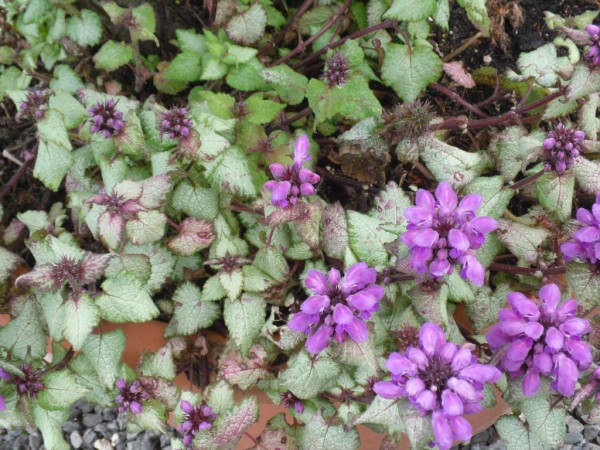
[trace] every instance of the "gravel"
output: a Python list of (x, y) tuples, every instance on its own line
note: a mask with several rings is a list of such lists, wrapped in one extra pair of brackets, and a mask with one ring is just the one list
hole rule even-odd
[[(169, 436), (151, 431), (143, 431), (129, 434), (126, 430), (127, 418), (126, 414), (119, 414), (117, 408), (104, 408), (83, 402), (77, 402), (73, 407), (67, 421), (63, 426), (63, 434), (65, 439), (70, 445), (72, 449), (95, 450), (171, 450), (170, 440)], [(558, 450), (600, 450), (600, 425), (587, 423), (587, 417), (582, 415), (580, 411), (576, 410), (573, 416), (567, 416), (566, 420), (567, 430), (564, 446)], [(45, 450), (41, 434), (37, 431), (14, 430), (8, 431), (0, 428), (0, 450)], [(506, 450), (506, 446), (499, 437), (497, 431), (493, 427), (473, 437), (470, 442), (459, 446), (455, 446), (452, 450)]]

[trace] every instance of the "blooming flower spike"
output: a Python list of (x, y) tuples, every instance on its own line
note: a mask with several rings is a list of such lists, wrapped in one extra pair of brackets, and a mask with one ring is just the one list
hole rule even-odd
[(306, 344), (307, 350), (314, 355), (326, 348), (333, 335), (340, 343), (349, 338), (357, 342), (365, 342), (369, 336), (365, 321), (369, 319), (372, 313), (378, 310), (380, 301), (384, 294), (384, 288), (375, 284), (377, 272), (362, 261), (350, 267), (343, 278), (337, 269), (332, 268), (327, 275), (315, 270), (309, 270), (305, 284), (314, 293), (301, 304), (301, 312), (296, 313), (288, 323), (289, 328), (309, 335)]
[(162, 113), (162, 122), (160, 126), (160, 135), (162, 140), (163, 135), (166, 134), (171, 139), (178, 140), (186, 137), (190, 134), (190, 129), (193, 125), (192, 121), (188, 116), (188, 109), (182, 107), (180, 108), (176, 107), (166, 112)]
[(213, 423), (217, 419), (217, 414), (213, 412), (211, 407), (206, 405), (198, 405), (192, 406), (187, 400), (182, 400), (180, 406), (185, 418), (184, 422), (178, 427), (178, 431), (184, 435), (183, 444), (190, 447), (197, 433), (202, 430), (211, 428)]
[(145, 390), (139, 381), (129, 383), (122, 379), (117, 379), (116, 383), (119, 393), (115, 400), (117, 404), (119, 404), (118, 412), (123, 412), (130, 411), (136, 414), (142, 413), (142, 403), (146, 400), (150, 398), (150, 396)]
[(320, 181), (320, 176), (309, 170), (303, 167), (305, 161), (311, 160), (308, 152), (310, 145), (307, 135), (303, 135), (296, 140), (292, 165), (284, 167), (282, 164), (276, 163), (270, 165), (270, 169), (275, 180), (271, 180), (266, 183), (265, 187), (272, 192), (272, 203), (281, 208), (285, 208), (291, 205), (296, 205), (301, 197), (306, 197), (315, 195), (315, 190), (314, 185)]
[(544, 158), (546, 162), (545, 171), (555, 171), (560, 174), (571, 168), (574, 164), (575, 160), (581, 153), (581, 143), (585, 137), (585, 132), (566, 128), (563, 124), (558, 124), (554, 129), (549, 132), (546, 139), (543, 143), (544, 154)]
[(87, 111), (92, 119), (91, 131), (94, 133), (102, 133), (103, 137), (107, 139), (120, 133), (124, 126), (123, 117), (123, 112), (116, 110), (116, 102), (114, 99), (110, 99), (105, 102), (99, 102)]
[(561, 250), (566, 261), (571, 261), (575, 259), (588, 262), (592, 264), (597, 264), (600, 260), (600, 193), (597, 194), (595, 203), (589, 211), (581, 207), (577, 212), (577, 219), (579, 223), (579, 229), (573, 233), (572, 239), (561, 246)]
[(382, 397), (390, 399), (406, 396), (422, 416), (431, 414), (433, 429), (436, 442), (440, 450), (449, 450), (454, 440), (468, 441), (472, 436), (472, 427), (463, 415), (477, 412), (482, 409), (481, 403), (484, 398), (484, 384), (496, 382), (501, 376), (501, 372), (491, 365), (479, 364), (472, 352), (475, 347), (471, 344), (458, 345), (447, 341), (443, 330), (436, 324), (425, 323), (419, 331), (419, 347), (410, 347), (402, 354), (396, 352), (392, 353), (386, 363), (386, 368), (391, 372), (391, 381), (382, 381), (374, 384), (374, 391)]
[(501, 310), (499, 314), (500, 321), (491, 328), (486, 336), (492, 350), (504, 349), (500, 365), (513, 378), (523, 376), (522, 385), (523, 393), (527, 396), (535, 395), (539, 389), (541, 376), (552, 377), (552, 388), (567, 398), (572, 396), (579, 377), (579, 370), (585, 370), (590, 366), (592, 359), (590, 347), (581, 338), (591, 330), (588, 320), (576, 318), (577, 302), (571, 299), (561, 303), (561, 294), (557, 285), (549, 284), (542, 287), (539, 292), (540, 304), (528, 298), (520, 292), (512, 292), (506, 297), (511, 308)]
[(592, 24), (585, 27), (585, 29), (589, 36), (589, 49), (585, 54), (585, 58), (591, 61), (596, 66), (600, 65), (600, 27)]
[(440, 279), (453, 272), (455, 266), (461, 267), (460, 276), (479, 286), (483, 285), (486, 270), (476, 258), (473, 251), (480, 248), (484, 244), (486, 235), (498, 228), (497, 221), (487, 216), (477, 217), (476, 212), (483, 201), (479, 194), (468, 194), (459, 202), (458, 196), (447, 182), (441, 182), (435, 192), (435, 196), (420, 188), (416, 195), (416, 206), (406, 209), (404, 215), (408, 220), (407, 232), (402, 236), (402, 241), (409, 247), (413, 269), (420, 273), (427, 273), (434, 278)]

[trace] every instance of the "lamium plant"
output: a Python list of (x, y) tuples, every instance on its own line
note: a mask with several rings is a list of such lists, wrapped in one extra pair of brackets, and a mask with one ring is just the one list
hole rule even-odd
[[(600, 421), (600, 143), (600, 58), (598, 12), (579, 7), (548, 12), (542, 19), (555, 40), (523, 48), (513, 59), (479, 63), (472, 55), (502, 54), (486, 48), (501, 42), (504, 30), (495, 2), (426, 0), (294, 2), (287, 5), (269, 0), (145, 3), (126, 8), (112, 1), (89, 4), (43, 0), (1, 0), (0, 95), (2, 157), (0, 171), (0, 429), (40, 429), (46, 450), (69, 449), (62, 427), (78, 400), (117, 409), (132, 434), (146, 428), (168, 435), (173, 449), (281, 448), (307, 450), (398, 448), (406, 434), (412, 449), (447, 449), (470, 440), (481, 419), (500, 399), (509, 406), (490, 421), (509, 450), (561, 448), (566, 438), (566, 412), (578, 410), (591, 422)], [(135, 332), (152, 320), (160, 333), (143, 335), (148, 347), (131, 357), (130, 324)], [(458, 42), (454, 24), (472, 28), (473, 39)], [(286, 412), (266, 417), (269, 402)]]

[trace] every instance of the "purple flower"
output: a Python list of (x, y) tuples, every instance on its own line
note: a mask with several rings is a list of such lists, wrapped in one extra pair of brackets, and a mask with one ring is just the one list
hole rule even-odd
[(10, 378), (10, 374), (1, 368), (0, 369), (0, 379), (4, 380), (8, 380)]
[(4, 397), (0, 395), (0, 411), (2, 411), (6, 410), (6, 406)]
[(580, 223), (579, 229), (573, 233), (573, 239), (561, 245), (561, 250), (566, 261), (570, 261), (574, 259), (578, 259), (582, 261), (587, 261), (592, 264), (597, 264), (600, 260), (600, 193), (598, 193), (595, 202), (590, 211), (583, 208), (578, 209), (576, 218)]
[(167, 134), (170, 139), (180, 140), (178, 139), (188, 137), (193, 124), (192, 120), (188, 116), (188, 109), (182, 107), (180, 108), (176, 107), (166, 112), (162, 113), (163, 120), (160, 126), (160, 136), (162, 141), (163, 134)]
[(120, 133), (124, 126), (123, 117), (123, 113), (115, 109), (116, 103), (115, 99), (110, 99), (103, 103), (99, 102), (87, 111), (92, 119), (91, 131), (94, 133), (102, 133), (103, 137), (107, 139)]
[(293, 165), (284, 167), (282, 164), (275, 163), (270, 165), (270, 169), (275, 180), (268, 181), (264, 186), (272, 192), (272, 204), (284, 208), (290, 205), (296, 205), (300, 197), (305, 197), (315, 195), (315, 190), (313, 185), (320, 181), (320, 176), (307, 169), (303, 168), (304, 161), (310, 160), (308, 153), (310, 145), (307, 135), (303, 135), (296, 140), (294, 152)]
[(438, 447), (442, 450), (450, 449), (455, 439), (466, 441), (472, 437), (471, 424), (461, 416), (481, 411), (482, 407), (481, 402), (484, 398), (484, 384), (496, 382), (502, 375), (496, 367), (478, 363), (472, 352), (475, 347), (471, 344), (458, 345), (447, 341), (443, 331), (437, 324), (425, 323), (419, 331), (419, 347), (410, 347), (402, 354), (396, 352), (392, 353), (386, 363), (386, 367), (391, 373), (391, 381), (382, 381), (375, 384), (373, 390), (382, 397), (390, 399), (401, 397), (407, 397), (423, 416), (431, 413), (434, 434)]
[(578, 301), (571, 299), (561, 303), (561, 294), (557, 285), (549, 284), (542, 287), (539, 292), (540, 304), (528, 298), (520, 292), (508, 293), (507, 299), (511, 308), (499, 310), (499, 322), (490, 329), (487, 335), (488, 342), (493, 351), (502, 349), (500, 365), (513, 378), (523, 376), (522, 389), (526, 396), (533, 396), (539, 389), (541, 376), (549, 376), (553, 378), (552, 388), (566, 397), (572, 396), (579, 376), (579, 370), (586, 370), (593, 361), (589, 345), (581, 338), (591, 330), (588, 320), (575, 317)]
[(16, 120), (19, 121), (23, 118), (30, 118), (36, 120), (41, 120), (44, 116), (47, 106), (47, 102), (50, 92), (49, 90), (34, 89), (26, 92), (26, 98), (19, 106), (20, 110), (16, 116)]
[(119, 391), (119, 395), (114, 400), (120, 405), (118, 409), (120, 413), (128, 410), (136, 414), (142, 413), (142, 403), (151, 397), (139, 381), (137, 381), (130, 383), (122, 379), (116, 379), (116, 385)]
[(554, 129), (548, 132), (547, 137), (542, 144), (544, 151), (544, 160), (546, 161), (545, 170), (550, 171), (554, 170), (560, 174), (573, 166), (575, 158), (579, 156), (581, 152), (580, 144), (585, 139), (585, 132), (565, 128), (564, 124), (559, 123)]
[(42, 371), (36, 370), (31, 365), (25, 365), (21, 367), (24, 377), (22, 378), (16, 375), (12, 375), (9, 381), (16, 386), (18, 394), (22, 396), (26, 395), (31, 398), (34, 399), (38, 397), (39, 393), (43, 388), (42, 378), (43, 374)]
[(184, 422), (178, 427), (178, 431), (184, 434), (184, 445), (189, 446), (191, 445), (194, 438), (199, 431), (202, 430), (211, 428), (218, 415), (212, 411), (212, 407), (205, 405), (198, 405), (192, 406), (188, 401), (182, 400), (180, 406), (185, 418)]
[(588, 25), (585, 29), (589, 35), (589, 49), (585, 54), (585, 58), (591, 61), (595, 65), (600, 65), (600, 27), (596, 25)]
[(281, 406), (287, 409), (294, 407), (295, 411), (301, 415), (304, 411), (304, 406), (301, 400), (292, 393), (290, 392), (280, 393), (280, 402)]
[(460, 276), (469, 280), (478, 287), (484, 284), (485, 269), (474, 255), (473, 250), (479, 249), (485, 243), (485, 236), (498, 228), (498, 222), (490, 217), (476, 217), (475, 213), (483, 202), (479, 194), (468, 194), (459, 203), (457, 195), (447, 182), (441, 182), (435, 192), (435, 197), (428, 191), (419, 188), (416, 195), (416, 206), (405, 209), (404, 215), (408, 220), (407, 230), (402, 237), (402, 241), (409, 247), (413, 269), (420, 273), (428, 272), (433, 278), (441, 278), (453, 272), (455, 264), (461, 266)]
[(334, 334), (337, 341), (342, 342), (348, 338), (360, 343), (366, 341), (368, 337), (368, 331), (365, 321), (369, 319), (372, 313), (378, 310), (379, 306), (378, 302), (383, 297), (385, 289), (375, 284), (377, 272), (362, 261), (350, 267), (343, 280), (338, 270), (332, 268), (327, 275), (315, 270), (310, 270), (307, 275), (305, 285), (314, 293), (301, 304), (301, 312), (296, 313), (288, 323), (289, 328), (309, 335), (306, 344), (307, 350), (313, 354), (319, 353), (328, 345), (329, 341)]
[(330, 88), (335, 87), (342, 87), (347, 83), (349, 71), (349, 60), (342, 54), (337, 52), (326, 61), (326, 69), (324, 70), (322, 78), (327, 83)]

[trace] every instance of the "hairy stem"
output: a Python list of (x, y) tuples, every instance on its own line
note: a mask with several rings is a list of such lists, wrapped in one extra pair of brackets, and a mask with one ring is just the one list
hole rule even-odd
[(476, 106), (470, 103), (457, 93), (437, 83), (432, 83), (429, 87), (438, 91), (442, 93), (450, 98), (464, 107), (477, 115), (482, 118), (490, 117), (488, 115)]

